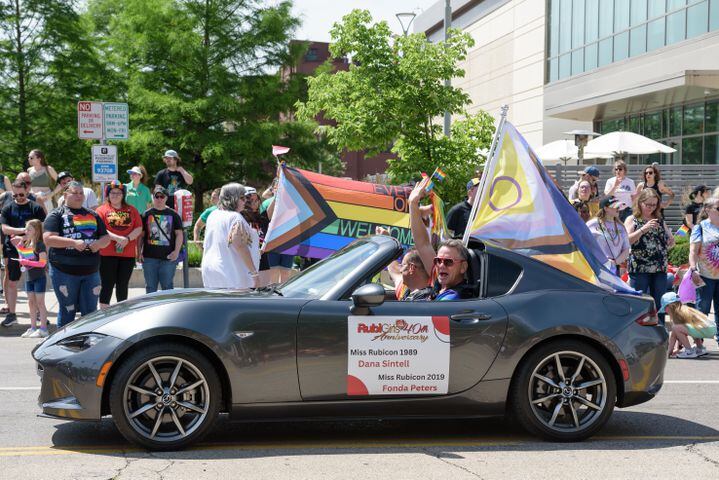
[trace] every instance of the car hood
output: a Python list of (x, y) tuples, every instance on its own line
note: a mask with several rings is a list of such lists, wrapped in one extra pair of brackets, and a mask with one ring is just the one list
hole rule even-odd
[(115, 304), (104, 310), (98, 310), (70, 323), (46, 339), (49, 345), (70, 336), (93, 331), (112, 321), (124, 316), (133, 314), (142, 310), (166, 303), (176, 303), (226, 298), (237, 299), (245, 298), (250, 299), (264, 298), (269, 299), (282, 297), (274, 295), (269, 291), (241, 290), (209, 290), (197, 288), (191, 289), (177, 289), (158, 292), (137, 297)]

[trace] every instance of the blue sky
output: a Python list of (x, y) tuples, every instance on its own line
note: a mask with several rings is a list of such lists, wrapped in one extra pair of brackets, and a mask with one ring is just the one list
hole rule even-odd
[(294, 0), (294, 12), (303, 21), (295, 36), (298, 39), (329, 42), (330, 38), (329, 31), (333, 23), (339, 20), (353, 9), (357, 8), (369, 10), (375, 21), (386, 20), (391, 28), (397, 33), (402, 32), (399, 22), (394, 14), (401, 12), (411, 12), (420, 13), (438, 0), (364, 0), (360, 1), (340, 0)]

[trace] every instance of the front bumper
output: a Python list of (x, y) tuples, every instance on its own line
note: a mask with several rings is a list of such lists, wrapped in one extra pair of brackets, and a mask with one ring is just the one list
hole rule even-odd
[(624, 392), (616, 406), (620, 407), (627, 407), (646, 402), (655, 397), (662, 387), (664, 371), (667, 361), (668, 334), (665, 328), (661, 326), (643, 326), (633, 323), (613, 339), (621, 351), (627, 364), (628, 370), (628, 379), (624, 380)]
[(32, 354), (37, 363), (38, 374), (41, 378), (41, 389), (38, 401), (43, 413), (50, 416), (78, 420), (97, 420), (101, 418), (102, 397), (103, 387), (97, 385), (98, 376), (103, 365), (109, 361), (114, 361), (123, 340), (111, 336), (107, 336), (95, 345), (83, 351), (78, 352), (53, 344), (41, 343)]

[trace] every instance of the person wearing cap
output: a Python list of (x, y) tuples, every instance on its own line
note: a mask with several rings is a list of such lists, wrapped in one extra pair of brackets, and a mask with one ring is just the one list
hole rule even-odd
[(129, 283), (135, 264), (135, 260), (137, 253), (137, 241), (142, 235), (142, 220), (137, 209), (126, 202), (126, 187), (119, 180), (108, 183), (105, 189), (105, 202), (95, 210), (104, 223), (111, 241), (108, 246), (100, 250), (100, 269), (101, 289), (99, 299), (100, 309), (108, 308), (114, 289), (118, 303), (127, 300)]
[(453, 206), (448, 212), (446, 217), (448, 229), (452, 232), (453, 237), (458, 238), (464, 235), (473, 205), (480, 180), (480, 179), (476, 177), (469, 180), (466, 186), (467, 197), (461, 202)]
[(598, 195), (598, 187), (597, 182), (600, 176), (599, 169), (595, 166), (587, 166), (581, 173), (579, 178), (570, 188), (568, 192), (568, 198), (570, 202), (578, 198), (578, 191), (581, 181), (588, 181), (590, 185), (590, 198), (595, 199)]
[(125, 199), (126, 203), (135, 207), (140, 214), (144, 213), (152, 204), (152, 195), (149, 188), (142, 182), (146, 177), (146, 173), (143, 166), (133, 166), (131, 169), (127, 170), (131, 180), (129, 183), (125, 184), (126, 190), (126, 194)]
[(173, 281), (179, 255), (182, 248), (184, 235), (182, 221), (177, 212), (166, 205), (168, 198), (168, 191), (160, 185), (156, 185), (153, 190), (153, 206), (142, 214), (143, 232), (143, 240), (140, 244), (140, 257), (143, 264), (143, 272), (146, 284), (146, 293), (152, 293), (158, 290), (158, 282), (162, 290), (174, 289)]
[(697, 218), (701, 211), (709, 188), (705, 185), (698, 185), (692, 189), (688, 196), (689, 202), (685, 208), (684, 213), (684, 217), (682, 223), (691, 231), (697, 222)]
[(619, 275), (620, 271), (619, 267), (627, 260), (630, 252), (630, 245), (628, 235), (625, 226), (618, 220), (618, 212), (624, 205), (613, 197), (604, 197), (599, 203), (599, 209), (595, 217), (591, 219), (587, 222), (587, 226), (597, 242), (600, 248), (607, 258), (606, 267)]
[(44, 224), (44, 242), (49, 251), (48, 257), (51, 266), (50, 275), (54, 291), (58, 301), (58, 329), (74, 320), (78, 311), (83, 316), (96, 310), (100, 291), (100, 278), (99, 274), (100, 258), (99, 251), (111, 243), (104, 223), (95, 211), (84, 207), (84, 188), (81, 182), (71, 181), (66, 186), (63, 205), (50, 212)]
[(16, 310), (17, 294), (17, 283), (20, 279), (22, 274), (18, 251), (11, 241), (13, 236), (25, 236), (25, 224), (32, 219), (45, 220), (45, 212), (42, 206), (28, 199), (29, 188), (24, 182), (16, 180), (12, 185), (12, 193), (13, 201), (4, 207), (0, 213), (0, 223), (3, 236), (3, 256), (6, 260), (6, 269), (7, 281), (5, 289), (5, 296), (8, 312), (1, 325), (7, 327), (17, 322)]
[(194, 226), (193, 231), (193, 240), (199, 247), (201, 250), (203, 248), (203, 244), (200, 240), (201, 233), (204, 228), (211, 213), (217, 209), (217, 205), (219, 198), (220, 188), (217, 188), (212, 191), (210, 199), (211, 206), (204, 210), (200, 215)]
[[(669, 315), (672, 321), (672, 327), (669, 340), (669, 357), (674, 358), (695, 358), (707, 354), (707, 349), (704, 345), (704, 339), (711, 338), (717, 333), (717, 329), (702, 312), (682, 303), (678, 294), (674, 292), (668, 292), (662, 295), (660, 313)], [(696, 347), (691, 347), (689, 337), (693, 338)], [(684, 348), (680, 352), (677, 348), (678, 344)]]
[(168, 197), (167, 200), (167, 206), (175, 210), (175, 202), (174, 195), (177, 190), (184, 189), (193, 183), (193, 176), (189, 173), (180, 165), (181, 161), (179, 154), (174, 150), (166, 150), (163, 157), (166, 168), (161, 170), (157, 173), (154, 181), (154, 185), (159, 185), (166, 189)]
[(260, 257), (259, 250), (259, 235), (247, 222), (241, 213), (245, 206), (245, 187), (237, 183), (225, 184), (221, 189), (217, 210), (209, 216), (204, 241), (204, 252), (201, 265), (203, 284), (204, 288), (241, 289), (256, 287), (259, 275), (258, 269)]
[[(90, 188), (83, 186), (83, 192), (84, 198), (83, 203), (83, 207), (89, 210), (95, 210), (99, 205), (97, 197), (94, 191)], [(63, 171), (59, 173), (57, 178), (58, 184), (53, 195), (57, 192), (64, 192), (67, 186), (68, 185), (75, 180), (71, 173), (67, 171)], [(65, 194), (58, 199), (58, 207), (63, 205), (65, 200)]]

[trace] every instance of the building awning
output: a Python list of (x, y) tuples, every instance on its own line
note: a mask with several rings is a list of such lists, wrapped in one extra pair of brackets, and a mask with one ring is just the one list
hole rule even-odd
[[(609, 88), (603, 91), (594, 91), (585, 88), (586, 95), (569, 98), (561, 93), (566, 89), (573, 90), (575, 86), (567, 84), (581, 81), (582, 77), (545, 85), (545, 115), (553, 117), (583, 121), (587, 121), (622, 116), (634, 113), (660, 109), (673, 105), (703, 100), (708, 97), (719, 96), (719, 70), (684, 70), (644, 80), (641, 84), (629, 85), (615, 89)], [(555, 98), (556, 102), (546, 101)]]

